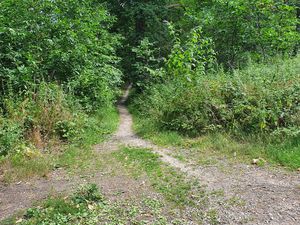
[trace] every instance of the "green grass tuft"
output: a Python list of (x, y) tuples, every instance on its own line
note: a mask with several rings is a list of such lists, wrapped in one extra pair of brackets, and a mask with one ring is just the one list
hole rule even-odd
[[(161, 161), (159, 156), (148, 149), (128, 148), (124, 148), (120, 151), (115, 153), (115, 157), (119, 160), (123, 162), (130, 170), (134, 176), (141, 176), (145, 173), (149, 178), (153, 187), (159, 192), (163, 194), (167, 200), (179, 205), (183, 206), (188, 205), (195, 205), (194, 199), (197, 195), (201, 200), (204, 196), (206, 194), (202, 191), (198, 182), (187, 180), (184, 174), (178, 171), (171, 167), (166, 165)], [(193, 193), (196, 189), (198, 194)]]

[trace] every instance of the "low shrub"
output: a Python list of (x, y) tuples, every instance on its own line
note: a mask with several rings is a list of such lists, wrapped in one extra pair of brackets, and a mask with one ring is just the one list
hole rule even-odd
[(253, 65), (244, 70), (237, 70), (232, 73), (228, 73), (220, 72), (216, 74), (198, 75), (196, 83), (190, 82), (183, 82), (179, 83), (177, 79), (174, 79), (165, 84), (160, 84), (155, 86), (150, 89), (142, 96), (136, 99), (133, 104), (140, 112), (143, 116), (152, 118), (162, 128), (176, 131), (193, 136), (219, 130), (225, 130), (238, 136), (242, 134), (253, 135), (260, 135), (282, 133), (286, 135), (299, 136), (300, 124), (300, 56), (293, 59), (276, 61), (271, 65)]
[(16, 147), (16, 145), (27, 141), (33, 144), (39, 149), (43, 149), (48, 141), (55, 136), (63, 140), (67, 140), (76, 135), (77, 130), (76, 125), (79, 115), (84, 114), (79, 108), (76, 110), (72, 110), (73, 101), (68, 101), (69, 96), (65, 94), (60, 86), (52, 83), (42, 83), (37, 90), (25, 92), (24, 97), (14, 98), (7, 96), (3, 102), (3, 114), (0, 120), (0, 143), (1, 148), (0, 155), (6, 155)]
[(21, 140), (22, 138), (22, 133), (23, 131), (21, 126), (17, 123), (11, 120), (0, 117), (0, 156), (8, 154), (11, 150), (15, 148)]

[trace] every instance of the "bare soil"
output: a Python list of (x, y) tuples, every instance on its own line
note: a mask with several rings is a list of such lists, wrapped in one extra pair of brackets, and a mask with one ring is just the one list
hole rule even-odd
[[(216, 208), (218, 212), (220, 224), (261, 224), (284, 225), (296, 225), (300, 224), (300, 174), (295, 172), (287, 172), (280, 169), (272, 170), (264, 168), (242, 164), (237, 164), (233, 166), (224, 162), (224, 168), (221, 169), (216, 166), (195, 166), (172, 157), (172, 149), (161, 148), (149, 142), (142, 139), (135, 134), (132, 129), (132, 119), (124, 103), (127, 99), (129, 90), (127, 90), (118, 105), (120, 116), (120, 125), (118, 130), (107, 142), (95, 146), (95, 150), (100, 153), (104, 151), (113, 151), (118, 149), (120, 145), (127, 146), (147, 148), (151, 149), (161, 156), (161, 160), (185, 173), (189, 177), (199, 180), (205, 187), (209, 191), (221, 191), (225, 194), (220, 201), (213, 199), (210, 204), (212, 208)], [(108, 178), (99, 174), (88, 180), (85, 180), (78, 177), (69, 177), (62, 171), (56, 171), (47, 179), (40, 179), (26, 183), (13, 184), (6, 186), (0, 183), (0, 220), (5, 218), (13, 214), (17, 211), (25, 208), (29, 206), (34, 202), (47, 197), (49, 193), (58, 192), (71, 192), (80, 184), (90, 181), (97, 183), (103, 190), (104, 192), (113, 193), (117, 191), (130, 195), (135, 195), (138, 190), (142, 190), (144, 181), (131, 179), (125, 176)], [(232, 207), (227, 207), (229, 203)]]

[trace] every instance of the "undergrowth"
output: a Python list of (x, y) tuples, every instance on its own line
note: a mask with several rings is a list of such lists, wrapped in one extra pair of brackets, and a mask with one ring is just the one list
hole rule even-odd
[(251, 64), (246, 68), (230, 72), (225, 72), (220, 69), (216, 72), (201, 74), (196, 71), (190, 72), (194, 80), (189, 82), (182, 77), (175, 77), (164, 83), (154, 85), (146, 90), (143, 94), (133, 94), (130, 103), (131, 112), (135, 115), (139, 134), (152, 139), (159, 144), (165, 144), (180, 145), (190, 138), (206, 140), (203, 145), (213, 145), (212, 149), (219, 149), (216, 143), (222, 142), (223, 149), (217, 151), (226, 152), (235, 152), (240, 155), (252, 157), (261, 157), (268, 161), (285, 166), (292, 169), (300, 168), (300, 129), (300, 104), (299, 100), (300, 86), (299, 56), (289, 59), (284, 59), (273, 58), (269, 64)]
[(226, 73), (221, 70), (218, 72), (205, 75), (199, 74), (193, 74), (195, 81), (187, 81), (182, 78), (173, 78), (168, 82), (155, 85), (147, 89), (143, 94), (136, 97), (132, 106), (143, 116), (147, 118), (152, 118), (163, 129), (176, 131), (185, 135), (194, 136), (216, 131), (225, 131), (237, 136), (253, 135), (258, 134), (259, 136), (268, 135), (276, 136), (277, 138), (284, 137), (299, 137), (299, 130), (300, 122), (299, 118), (300, 68), (299, 66), (300, 56), (293, 59), (274, 61), (273, 65), (265, 65), (255, 64), (243, 70), (237, 70), (230, 73)]
[(210, 133), (196, 137), (191, 137), (185, 136), (175, 131), (161, 130), (155, 121), (142, 117), (132, 109), (134, 121), (134, 128), (136, 133), (140, 136), (153, 142), (158, 145), (166, 147), (176, 147), (176, 152), (174, 149), (174, 156), (183, 161), (187, 161), (191, 160), (199, 164), (215, 164), (221, 157), (229, 159), (232, 162), (243, 162), (248, 164), (252, 162), (253, 159), (262, 159), (261, 163), (262, 167), (266, 163), (275, 166), (281, 166), (288, 169), (297, 170), (300, 166), (300, 155), (299, 140), (295, 139), (289, 140), (282, 142), (271, 140), (267, 138), (259, 139), (256, 137), (252, 138), (252, 137), (237, 138), (227, 133), (215, 132)]
[[(74, 128), (75, 129), (71, 138), (70, 135), (68, 141), (58, 140), (52, 140), (52, 143), (47, 143), (47, 148), (43, 149), (39, 149), (32, 144), (26, 145), (25, 143), (20, 146), (18, 150), (13, 151), (12, 153), (2, 157), (0, 161), (0, 167), (3, 172), (2, 177), (3, 181), (8, 182), (27, 179), (36, 176), (47, 176), (50, 171), (56, 168), (62, 167), (71, 169), (84, 169), (90, 166), (90, 161), (96, 156), (91, 146), (104, 140), (107, 136), (116, 130), (118, 123), (118, 114), (114, 108), (107, 108), (95, 112), (88, 116), (80, 116)], [(69, 129), (67, 132), (71, 132)]]

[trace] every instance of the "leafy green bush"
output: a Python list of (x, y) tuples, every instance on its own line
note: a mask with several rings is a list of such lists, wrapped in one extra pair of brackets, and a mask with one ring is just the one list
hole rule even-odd
[(43, 82), (56, 82), (63, 86), (65, 90), (77, 96), (82, 103), (91, 107), (111, 103), (116, 87), (120, 82), (121, 73), (117, 68), (118, 59), (115, 54), (116, 48), (119, 44), (120, 36), (108, 32), (114, 20), (107, 12), (103, 5), (92, 0), (83, 1), (75, 0), (40, 1), (26, 0), (15, 1), (11, 0), (5, 0), (0, 2), (0, 91), (2, 95), (20, 95), (25, 93), (29, 90), (35, 90)]
[(77, 129), (76, 124), (75, 122), (69, 121), (65, 120), (67, 121), (58, 121), (56, 124), (55, 130), (58, 135), (63, 139), (69, 139), (73, 137), (78, 133)]
[(244, 70), (237, 70), (230, 74), (220, 72), (212, 75), (198, 76), (198, 81), (195, 83), (191, 82), (179, 83), (175, 80), (166, 84), (161, 84), (154, 87), (139, 99), (134, 102), (145, 117), (152, 117), (162, 128), (178, 131), (185, 134), (196, 135), (218, 130), (225, 130), (239, 135), (244, 134), (266, 134), (275, 133), (284, 128), (291, 131), (286, 133), (287, 135), (293, 132), (294, 135), (299, 134), (300, 120), (300, 76), (300, 56), (293, 59), (275, 62), (271, 65), (253, 65)]
[(37, 2), (33, 0), (2, 0), (0, 4), (0, 110), (4, 122), (1, 121), (1, 154), (7, 154), (14, 146), (18, 139), (28, 140), (40, 149), (45, 147), (45, 142), (57, 135), (64, 139), (70, 139), (77, 134), (77, 126), (85, 112), (105, 107), (111, 107), (116, 95), (118, 87), (121, 81), (121, 72), (117, 67), (119, 59), (116, 55), (116, 50), (120, 42), (120, 35), (112, 33), (110, 29), (114, 22), (115, 18), (109, 14), (102, 3), (91, 0), (84, 1), (78, 0), (61, 0), (53, 1), (49, 0)]
[(0, 156), (8, 154), (11, 150), (13, 150), (16, 146), (22, 142), (22, 127), (17, 123), (11, 120), (6, 119), (2, 117), (0, 117)]
[(162, 60), (157, 59), (155, 56), (157, 53), (159, 49), (155, 48), (154, 43), (151, 43), (148, 38), (144, 38), (146, 39), (141, 40), (139, 46), (133, 48), (132, 51), (135, 55), (136, 60), (134, 64), (133, 65), (133, 73), (136, 89), (137, 87), (139, 92), (140, 91), (144, 89), (148, 86), (155, 82), (159, 82), (162, 78), (161, 74), (158, 69), (160, 66)]

